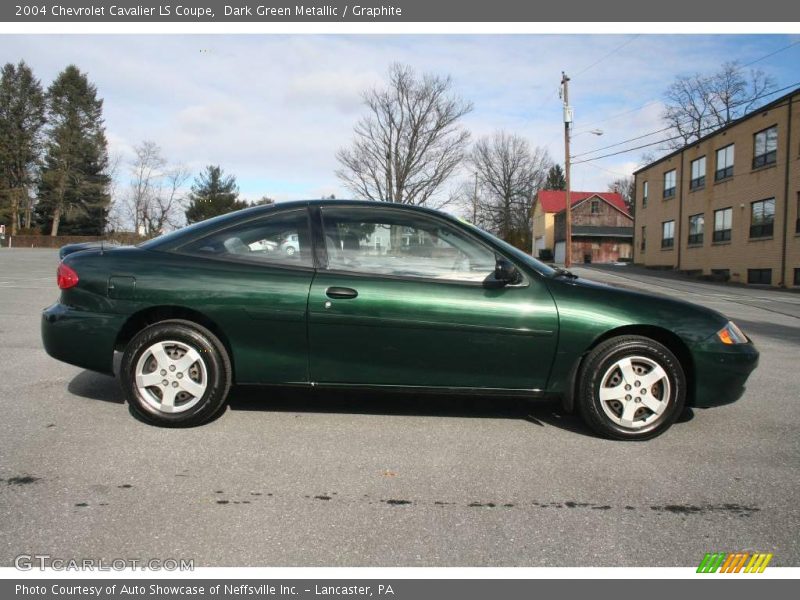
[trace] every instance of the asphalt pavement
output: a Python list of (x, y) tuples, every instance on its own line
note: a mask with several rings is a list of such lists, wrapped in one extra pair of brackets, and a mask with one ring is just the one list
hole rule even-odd
[(40, 310), (57, 299), (55, 251), (2, 248), (0, 260), (0, 566), (11, 566), (16, 555), (40, 553), (63, 558), (186, 558), (204, 566), (694, 566), (706, 552), (748, 550), (774, 552), (773, 565), (800, 566), (800, 437), (800, 295), (787, 292), (707, 284), (617, 268), (577, 268), (579, 276), (675, 296), (718, 309), (737, 321), (763, 352), (761, 363), (739, 402), (714, 409), (687, 411), (666, 435), (645, 443), (623, 443), (597, 438), (575, 417), (561, 414), (555, 402), (377, 394), (234, 390), (229, 409), (211, 424), (187, 430), (156, 429), (131, 417), (115, 379), (56, 362), (43, 352), (39, 335)]

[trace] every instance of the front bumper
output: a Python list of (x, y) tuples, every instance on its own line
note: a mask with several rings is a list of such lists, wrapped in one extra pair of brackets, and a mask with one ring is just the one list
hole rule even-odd
[(693, 350), (695, 373), (695, 393), (692, 405), (698, 407), (707, 407), (727, 404), (738, 400), (745, 391), (745, 384), (750, 375), (759, 364), (759, 352), (752, 343), (725, 346), (716, 340), (711, 340)]
[(42, 312), (41, 329), (42, 340), (46, 352), (55, 359), (90, 370), (113, 375), (113, 354), (116, 337), (124, 322), (124, 317), (120, 315), (106, 314), (77, 310), (57, 302)]

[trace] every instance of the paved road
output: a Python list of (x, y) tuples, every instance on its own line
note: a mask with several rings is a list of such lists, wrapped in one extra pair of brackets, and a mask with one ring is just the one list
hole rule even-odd
[(579, 269), (581, 274), (703, 302), (736, 318), (759, 344), (763, 360), (744, 397), (733, 405), (689, 413), (665, 435), (648, 443), (628, 444), (597, 439), (574, 417), (561, 415), (553, 403), (353, 394), (302, 394), (261, 390), (234, 393), (230, 409), (210, 425), (188, 430), (160, 430), (131, 418), (115, 380), (58, 363), (42, 352), (38, 333), (40, 309), (56, 299), (54, 252), (2, 249), (0, 263), (0, 565), (10, 565), (17, 554), (38, 552), (63, 557), (194, 558), (197, 565), (308, 566), (588, 566), (679, 566), (696, 564), (706, 551), (749, 549), (775, 552), (774, 564), (800, 566), (800, 516), (799, 365), (800, 329), (794, 294), (670, 281), (624, 272)]

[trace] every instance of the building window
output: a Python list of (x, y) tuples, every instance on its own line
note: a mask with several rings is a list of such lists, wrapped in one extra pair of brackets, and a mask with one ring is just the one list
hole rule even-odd
[(689, 217), (689, 228), (688, 243), (691, 245), (700, 245), (703, 243), (704, 229), (704, 214), (698, 214)]
[(733, 176), (734, 162), (734, 143), (727, 146), (716, 151), (716, 162), (715, 181), (720, 181), (729, 178)]
[(775, 201), (773, 198), (764, 200), (751, 203), (751, 215), (750, 238), (772, 237), (773, 233), (775, 206)]
[(776, 125), (755, 134), (754, 139), (754, 149), (753, 168), (775, 164), (777, 157), (777, 138), (778, 132), (777, 125)]
[(723, 242), (731, 240), (732, 218), (732, 209), (730, 208), (723, 209), (714, 211), (714, 221), (713, 242)]
[(674, 245), (674, 221), (670, 220), (662, 223), (662, 235), (661, 248), (672, 248)]
[(793, 285), (796, 286), (800, 286), (800, 268), (794, 268), (794, 276)]
[(705, 186), (706, 172), (706, 157), (704, 156), (691, 162), (691, 172), (690, 189), (693, 190), (699, 189)]
[(641, 232), (640, 249), (643, 253), (646, 249), (646, 226), (641, 226)]
[(748, 284), (763, 284), (770, 285), (772, 280), (772, 269), (748, 269), (747, 280)]
[(597, 200), (592, 200), (591, 203), (591, 214), (599, 214), (600, 212), (600, 208), (599, 201)]
[(674, 169), (664, 173), (664, 183), (663, 198), (670, 198), (675, 195), (676, 183), (676, 170)]
[(647, 181), (646, 180), (643, 184), (642, 206), (644, 209), (647, 205), (649, 192), (649, 185)]

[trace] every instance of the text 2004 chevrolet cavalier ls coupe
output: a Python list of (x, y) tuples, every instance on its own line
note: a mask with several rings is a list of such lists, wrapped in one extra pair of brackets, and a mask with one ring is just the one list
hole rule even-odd
[(745, 335), (722, 314), (689, 303), (595, 284), (545, 265), (479, 229), (433, 210), (358, 201), (307, 201), (252, 208), (202, 222), (133, 247), (97, 248), (66, 254), (57, 271), (61, 300), (43, 312), (43, 345), (52, 357), (88, 369), (112, 374), (115, 350), (123, 353), (118, 374), (132, 408), (143, 418), (158, 425), (183, 426), (203, 423), (223, 408), (231, 384), (373, 387), (562, 397), (566, 410), (577, 409), (593, 430), (618, 439), (645, 439), (660, 434), (673, 423), (685, 405), (707, 406), (736, 400), (758, 360), (758, 352)]

